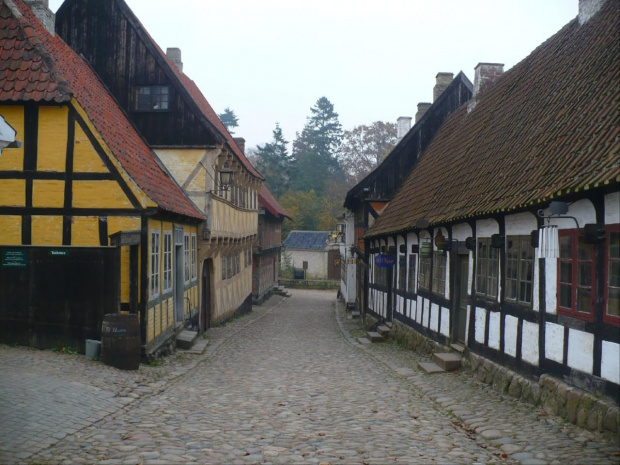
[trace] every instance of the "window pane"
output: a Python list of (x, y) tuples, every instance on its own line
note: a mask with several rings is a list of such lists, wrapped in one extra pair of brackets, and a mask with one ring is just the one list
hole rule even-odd
[(609, 286), (620, 287), (620, 261), (610, 261), (609, 266)]
[(566, 308), (571, 308), (572, 306), (572, 287), (573, 286), (561, 284), (563, 285), (560, 285), (560, 306)]
[(571, 283), (572, 279), (572, 265), (570, 261), (564, 261), (560, 262), (560, 281), (566, 283)]
[(563, 258), (571, 258), (571, 237), (569, 236), (561, 236), (559, 237), (560, 247), (560, 257)]
[(607, 314), (613, 316), (620, 317), (620, 289), (609, 289), (607, 304)]
[(609, 237), (610, 241), (609, 246), (609, 258), (620, 258), (620, 233), (616, 232), (610, 232)]
[(581, 260), (593, 260), (594, 256), (594, 248), (592, 244), (587, 244), (580, 241), (578, 245), (578, 258)]
[(577, 311), (584, 313), (591, 313), (592, 308), (591, 307), (591, 290), (587, 288), (577, 288)]
[(578, 286), (591, 286), (592, 274), (592, 263), (588, 262), (581, 262), (578, 266)]

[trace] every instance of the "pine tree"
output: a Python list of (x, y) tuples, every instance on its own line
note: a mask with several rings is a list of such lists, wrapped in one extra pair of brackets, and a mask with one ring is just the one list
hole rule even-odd
[(238, 127), (238, 119), (233, 110), (227, 107), (224, 112), (218, 115), (219, 118), (231, 135), (234, 134), (233, 128)]
[(290, 186), (291, 173), (294, 163), (291, 155), (289, 155), (287, 147), (288, 142), (284, 138), (282, 131), (278, 122), (273, 132), (273, 141), (262, 146), (258, 145), (256, 151), (257, 163), (257, 167), (265, 177), (267, 186), (274, 196), (278, 198), (288, 190)]

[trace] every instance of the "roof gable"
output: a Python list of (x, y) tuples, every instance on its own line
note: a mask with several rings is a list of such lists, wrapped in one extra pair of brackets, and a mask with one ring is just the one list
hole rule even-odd
[(319, 251), (325, 250), (329, 242), (330, 232), (322, 231), (291, 231), (282, 245), (286, 248), (289, 249), (310, 250)]
[[(50, 76), (62, 76), (63, 90), (73, 97), (123, 168), (144, 193), (163, 210), (199, 219), (205, 219), (202, 214), (160, 165), (159, 161), (128, 120), (126, 116), (86, 62), (81, 58), (57, 36), (51, 36), (39, 22), (29, 7), (21, 0), (3, 0), (0, 10), (0, 30), (6, 29), (5, 25), (12, 25), (17, 18), (24, 33), (16, 36), (25, 44), (37, 42), (37, 52), (46, 57), (45, 65)], [(26, 80), (40, 76), (37, 68), (27, 67), (23, 72)], [(12, 39), (0, 38), (0, 48), (6, 48)], [(15, 101), (26, 101), (31, 99), (28, 94), (22, 98)], [(1, 100), (5, 92), (0, 92)], [(8, 16), (6, 10), (11, 11)]]
[(401, 189), (369, 231), (370, 236), (412, 229), (418, 219), (425, 219), (434, 224), (450, 222), (467, 218), (523, 209), (547, 202), (554, 196), (588, 189), (620, 180), (619, 134), (620, 50), (617, 33), (620, 28), (617, 2), (608, 0), (596, 16), (581, 26), (574, 20), (536, 49), (525, 59), (503, 75), (478, 100), (476, 107), (469, 114), (465, 105), (448, 118)]

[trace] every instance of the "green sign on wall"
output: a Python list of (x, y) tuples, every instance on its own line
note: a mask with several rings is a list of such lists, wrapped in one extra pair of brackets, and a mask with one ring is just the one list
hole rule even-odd
[(5, 267), (19, 268), (23, 268), (27, 266), (28, 262), (28, 253), (26, 250), (4, 249), (3, 248), (1, 256), (0, 266)]

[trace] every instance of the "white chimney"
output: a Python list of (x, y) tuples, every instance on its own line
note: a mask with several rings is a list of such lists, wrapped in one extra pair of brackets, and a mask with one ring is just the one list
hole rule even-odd
[(411, 124), (412, 118), (410, 117), (404, 117), (402, 116), (397, 119), (397, 139), (399, 140), (403, 138), (410, 129), (411, 128)]
[(166, 53), (167, 57), (172, 61), (180, 72), (183, 73), (182, 53), (180, 48), (167, 48)]
[(48, 0), (25, 0), (39, 21), (51, 35), (55, 35), (55, 15), (49, 8), (49, 4)]
[(597, 13), (602, 6), (606, 0), (579, 0), (579, 7), (578, 20), (580, 25), (581, 25), (588, 21), (591, 17)]
[(493, 84), (503, 73), (504, 64), (496, 63), (479, 63), (475, 68), (474, 86), (473, 95), (468, 104), (468, 113), (474, 109), (477, 103), (478, 98), (483, 95), (487, 88)]

